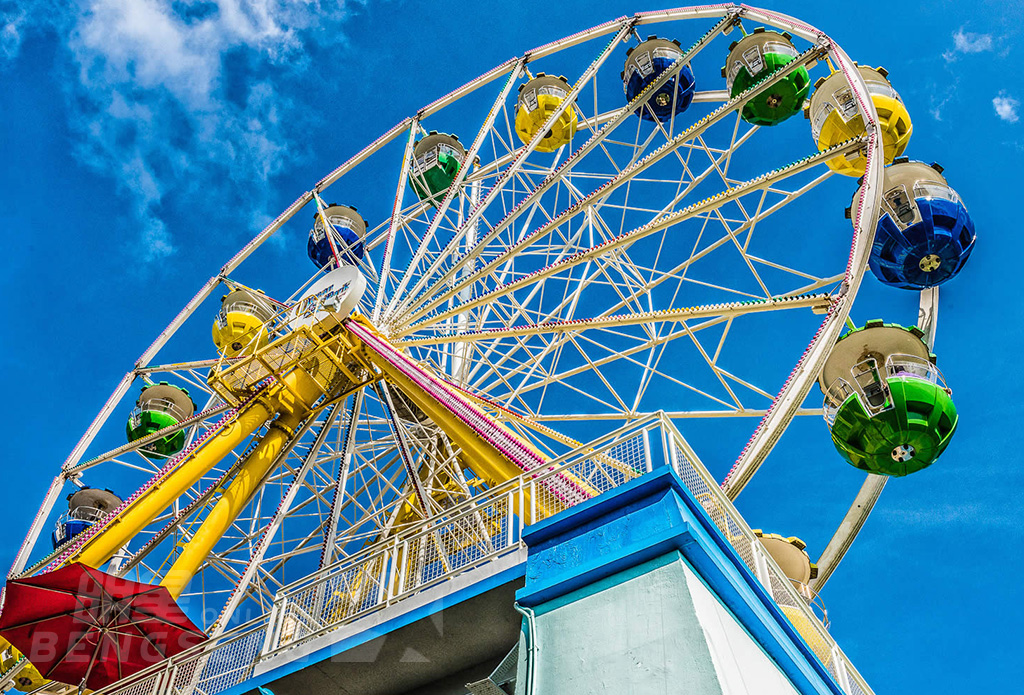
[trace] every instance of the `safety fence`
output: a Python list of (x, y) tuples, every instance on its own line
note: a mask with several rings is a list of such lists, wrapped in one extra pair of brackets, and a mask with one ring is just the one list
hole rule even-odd
[(646, 430), (630, 428), (600, 443), (584, 446), (556, 460), (464, 502), (417, 528), (284, 588), (275, 600), (264, 655), (268, 657), (292, 648), (466, 572), (523, 548), (521, 537), (523, 528), (642, 475), (652, 467), (644, 455)]
[(301, 646), (420, 593), (471, 572), (483, 579), (493, 562), (524, 549), (523, 528), (665, 465), (672, 466), (692, 495), (753, 574), (759, 580), (840, 687), (850, 695), (871, 695), (872, 691), (833, 640), (808, 601), (784, 575), (672, 423), (662, 414), (656, 414), (610, 433), (499, 486), (484, 491), (444, 513), (295, 582), (279, 590), (270, 613), (101, 691), (106, 695), (213, 695), (248, 681), (261, 660), (287, 661), (290, 650), (301, 659)]

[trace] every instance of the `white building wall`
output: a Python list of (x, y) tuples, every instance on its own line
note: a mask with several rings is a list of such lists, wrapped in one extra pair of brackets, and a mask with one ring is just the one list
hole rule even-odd
[(773, 661), (736, 620), (730, 612), (704, 584), (696, 574), (687, 566), (685, 570), (687, 583), (698, 620), (702, 627), (723, 695), (796, 695), (798, 692)]

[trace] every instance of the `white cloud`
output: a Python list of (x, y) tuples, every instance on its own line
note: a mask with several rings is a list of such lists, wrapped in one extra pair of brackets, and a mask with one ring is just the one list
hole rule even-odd
[(1005, 92), (1001, 92), (998, 96), (994, 97), (992, 101), (993, 106), (998, 117), (1002, 120), (1011, 123), (1016, 123), (1019, 119), (1017, 110), (1020, 102), (1015, 98), (1008, 96)]
[(943, 121), (942, 114), (946, 106), (958, 95), (959, 77), (954, 75), (951, 82), (942, 90), (937, 87), (931, 91), (929, 112), (936, 121)]
[(6, 9), (0, 5), (0, 64), (7, 61), (11, 61), (19, 55), (23, 37), (23, 29), (27, 19), (25, 11), (16, 8)]
[(960, 54), (974, 54), (981, 53), (993, 50), (995, 42), (991, 34), (981, 34), (970, 32), (965, 32), (961, 26), (953, 35), (954, 48), (943, 53), (943, 58), (948, 62), (952, 62), (956, 60)]
[(977, 34), (970, 32), (964, 32), (962, 27), (953, 34), (955, 50), (964, 53), (978, 53), (992, 50), (993, 46), (993, 37), (989, 34)]
[(318, 0), (84, 0), (66, 5), (61, 19), (53, 19), (53, 4), (39, 0), (17, 15), (0, 13), (0, 58), (17, 56), (27, 16), (66, 27), (68, 57), (59, 63), (72, 73), (64, 81), (72, 129), (78, 136), (76, 155), (93, 169), (113, 177), (126, 196), (138, 226), (143, 257), (153, 261), (174, 253), (175, 241), (161, 218), (162, 208), (173, 195), (179, 199), (198, 192), (215, 200), (245, 199), (248, 216), (235, 232), (268, 219), (263, 207), (271, 191), (271, 179), (301, 156), (300, 130), (312, 109), (282, 93), (281, 84), (300, 84), (311, 65), (309, 54), (314, 35), (318, 42), (343, 40), (338, 26), (345, 16), (344, 3)]

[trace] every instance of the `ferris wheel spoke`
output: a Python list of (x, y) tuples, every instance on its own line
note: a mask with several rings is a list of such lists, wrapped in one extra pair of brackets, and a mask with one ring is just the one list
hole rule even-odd
[[(227, 404), (219, 404), (196, 414), (172, 426), (162, 429), (80, 463), (69, 469), (68, 473), (78, 473), (98, 465), (113, 461), (119, 456), (139, 449), (157, 440), (179, 431), (202, 424), (208, 425), (211, 419), (230, 410), (231, 406)], [(149, 468), (148, 473), (154, 473), (157, 468)]]
[[(728, 153), (726, 157), (722, 171), (723, 179), (726, 175), (732, 162), (732, 157), (736, 147), (737, 139), (742, 121), (742, 113), (737, 113), (731, 138), (731, 142)], [(749, 133), (757, 129), (759, 127), (755, 126), (747, 131)], [(701, 143), (705, 146), (702, 138)]]
[[(667, 155), (674, 152), (679, 147), (690, 145), (690, 141), (703, 133), (710, 127), (734, 111), (738, 112), (747, 101), (771, 86), (775, 80), (782, 79), (791, 72), (817, 59), (824, 49), (820, 47), (813, 47), (780, 70), (773, 74), (772, 79), (757, 84), (735, 98), (651, 153), (641, 161), (635, 161), (599, 191), (604, 198), (608, 188), (617, 180), (619, 185), (633, 176), (640, 170), (646, 169)], [(442, 284), (450, 280), (451, 273), (459, 269), (469, 255), (455, 262), (447, 274), (437, 280)], [(413, 313), (408, 320), (411, 322), (424, 313), (422, 309)], [(756, 128), (750, 130), (737, 142), (744, 141), (756, 131)], [(486, 237), (477, 244), (483, 246), (487, 241)], [(433, 268), (426, 275), (433, 275)], [(708, 172), (715, 170), (713, 165)], [(738, 145), (734, 144), (730, 152)]]
[[(539, 352), (530, 349), (523, 340), (532, 334), (539, 336), (549, 333), (559, 333), (626, 326), (634, 323), (645, 324), (661, 323), (667, 327), (686, 319), (708, 318), (712, 319), (689, 329), (696, 332), (739, 315), (781, 308), (799, 308), (808, 307), (820, 312), (830, 305), (829, 295), (806, 296), (792, 295), (765, 300), (640, 313), (635, 315), (621, 314), (588, 319), (530, 324), (521, 328), (498, 329), (491, 331), (482, 331), (472, 336), (471, 340), (494, 338), (469, 378), (476, 388), (487, 390), (482, 381), (490, 372), (497, 374), (499, 369), (507, 369), (506, 363), (512, 358), (514, 351), (507, 346), (502, 347), (500, 340), (507, 336), (516, 336), (520, 346), (528, 352), (529, 356), (523, 363), (535, 370), (547, 354), (561, 345), (557, 339), (548, 344)], [(507, 379), (522, 371), (524, 367), (514, 367), (502, 378)], [(489, 357), (493, 351), (501, 356), (499, 360), (491, 365)], [(477, 372), (487, 364), (489, 369), (483, 372), (472, 381)]]
[[(644, 351), (685, 334), (685, 330), (680, 332), (640, 342), (630, 348), (621, 350), (594, 362), (590, 365), (581, 365), (559, 372), (557, 366), (560, 360), (559, 352), (571, 337), (571, 334), (556, 336), (535, 359), (523, 362), (530, 368), (523, 374), (524, 368), (517, 368), (506, 370), (502, 377), (505, 382), (512, 377), (519, 376), (518, 385), (511, 394), (520, 397), (530, 391), (586, 372), (595, 367), (603, 366), (619, 358), (628, 358), (633, 354)], [(491, 393), (494, 388), (479, 382), (473, 386), (486, 393)], [(541, 378), (534, 378), (535, 372), (542, 368), (545, 358), (551, 365), (545, 368)], [(585, 339), (597, 343), (583, 334), (579, 335)]]
[(208, 359), (166, 364), (150, 365), (145, 367), (141, 367), (136, 370), (137, 375), (147, 375), (155, 373), (167, 372), (168, 373), (184, 370), (192, 372), (194, 370), (208, 369), (217, 365), (220, 360), (218, 357), (214, 359)]
[[(755, 268), (747, 252), (747, 248), (756, 226), (756, 221), (761, 219), (761, 212), (769, 192), (770, 187), (761, 190), (753, 218), (747, 211), (743, 204), (743, 196), (737, 196), (732, 202), (739, 210), (743, 217), (743, 221), (735, 231), (722, 213), (721, 208), (715, 210), (714, 215), (718, 219), (744, 261), (748, 269), (766, 296), (771, 297), (771, 293)], [(725, 173), (725, 169), (720, 168), (717, 163), (713, 161), (716, 169), (725, 185), (729, 186), (730, 182)], [(746, 241), (741, 244), (737, 236), (744, 231), (747, 231)], [(754, 126), (751, 131), (756, 130), (758, 126)], [(709, 150), (708, 156), (713, 158)], [(701, 137), (701, 144), (704, 144)]]
[[(741, 315), (762, 311), (790, 308), (812, 308), (819, 311), (830, 306), (828, 294), (805, 297), (781, 298), (753, 303), (736, 303), (692, 310), (677, 310), (670, 312), (653, 312), (634, 316), (624, 315), (588, 320), (582, 325), (570, 321), (536, 326), (539, 335), (551, 332), (558, 333), (601, 329), (620, 328), (631, 323), (641, 324), (658, 323), (667, 327), (682, 320), (709, 317), (708, 321), (651, 338), (631, 348), (592, 363), (599, 367), (620, 358), (628, 358), (632, 355), (684, 336), (690, 335)], [(501, 374), (501, 380), (507, 387), (511, 378), (526, 371), (516, 389), (509, 389), (512, 395), (520, 398), (536, 388), (563, 380), (587, 371), (591, 367), (581, 366), (562, 372), (548, 368), (542, 378), (531, 381), (535, 372), (549, 353), (561, 346), (561, 342), (557, 339), (546, 345), (540, 353), (532, 354), (517, 367), (500, 369), (514, 355), (511, 349), (501, 350), (502, 358), (496, 365), (477, 377), (473, 387), (484, 393), (492, 393), (497, 384), (484, 382), (488, 374)], [(662, 378), (684, 385), (669, 375), (660, 374)], [(489, 333), (483, 332), (478, 339), (485, 340)]]
[[(525, 354), (521, 359), (515, 355), (515, 348), (510, 348), (502, 354), (500, 358), (493, 364), (484, 359), (479, 360), (476, 366), (467, 378), (467, 382), (472, 383), (474, 388), (482, 393), (490, 393), (497, 385), (483, 386), (484, 381), (492, 377), (507, 388), (509, 393), (517, 400), (520, 408), (531, 413), (535, 410), (530, 404), (518, 397), (515, 387), (509, 379), (524, 371), (528, 379), (538, 371), (544, 371), (542, 359), (550, 352), (563, 348), (564, 340), (555, 340), (538, 352), (535, 346), (516, 340)], [(506, 407), (514, 407), (509, 398), (504, 401)], [(496, 350), (499, 345), (495, 344), (489, 347), (490, 352)]]
[[(543, 287), (543, 283), (538, 283), (522, 301), (517, 301), (513, 298), (502, 298), (503, 302), (511, 302), (511, 311), (499, 317), (503, 325), (512, 325), (520, 317), (526, 315), (524, 308), (536, 297)], [(566, 244), (558, 245), (551, 249), (551, 254), (544, 253), (544, 262), (552, 262), (550, 255), (554, 255), (554, 263), (563, 260), (577, 246), (576, 242), (582, 234), (585, 225), (581, 225), (577, 234), (573, 236), (572, 241), (566, 240)], [(580, 268), (581, 272), (580, 280), (576, 285), (576, 289), (571, 298), (571, 309), (578, 300), (583, 287), (588, 279), (588, 273), (591, 263), (587, 262)], [(489, 320), (491, 313), (504, 306), (500, 301), (485, 305), (477, 318), (477, 324), (483, 326)], [(513, 269), (510, 263), (497, 279), (498, 284), (504, 282), (507, 275), (511, 274)], [(565, 306), (567, 302), (563, 295), (563, 301), (543, 318), (550, 318), (556, 315), (559, 309)], [(564, 292), (567, 292), (572, 279), (573, 268), (571, 268), (564, 284)]]
[(401, 463), (393, 438), (383, 445), (379, 437), (375, 437), (369, 457), (357, 448), (356, 456), (360, 463), (352, 468), (348, 474), (348, 485), (343, 489), (339, 488), (339, 493), (345, 493), (338, 506), (337, 514), (344, 523), (345, 533), (338, 532), (331, 546), (341, 550), (349, 544), (363, 538), (375, 537), (390, 530), (398, 519), (397, 515), (408, 493), (402, 481), (407, 479), (407, 472)]
[[(731, 404), (685, 382), (678, 378), (657, 369), (657, 361), (653, 365), (642, 363), (631, 356), (648, 348), (630, 350), (628, 354), (623, 354), (624, 361), (642, 369), (652, 378), (656, 376), (667, 382), (674, 383), (698, 394), (711, 399), (726, 407), (741, 409), (742, 405), (723, 381), (722, 386), (735, 403)], [(709, 365), (712, 371), (716, 371), (715, 365), (710, 362), (696, 338), (694, 330), (684, 322), (681, 322), (683, 333), (690, 338)], [(661, 341), (650, 346), (649, 353), (653, 356), (655, 349), (665, 349), (670, 341)], [(591, 341), (599, 350), (599, 343), (591, 337)], [(616, 360), (605, 358), (607, 365)], [(656, 359), (660, 362), (660, 356)], [(650, 340), (652, 344), (655, 339)]]
[(784, 272), (786, 273), (805, 280), (809, 280), (816, 283), (823, 279), (806, 272), (801, 271), (786, 265), (778, 263), (747, 253), (746, 256), (751, 262)]
[(399, 179), (386, 238), (385, 251), (382, 258), (379, 274), (380, 279), (374, 301), (372, 317), (374, 321), (378, 320), (383, 304), (388, 279), (391, 275), (391, 263), (395, 247), (396, 235), (401, 224), (400, 212), (405, 191), (409, 179), (416, 135), (419, 125), (419, 118), (412, 119), (400, 169)]
[[(259, 573), (271, 580), (278, 589), (284, 586), (284, 582), (277, 578), (284, 568), (287, 562), (297, 557), (318, 552), (318, 548), (323, 531), (324, 523), (314, 529), (310, 533), (297, 542), (291, 550), (269, 558), (265, 561), (266, 569), (262, 566), (258, 568)], [(276, 590), (270, 594), (272, 599)]]
[[(679, 147), (685, 142), (677, 139), (663, 146), (644, 159), (636, 158), (622, 171), (607, 182), (601, 187), (561, 213), (549, 222), (500, 252), (498, 257), (488, 262), (463, 279), (456, 280), (455, 273), (463, 268), (468, 260), (476, 261), (485, 247), (488, 239), (503, 228), (504, 220), (473, 248), (455, 262), (437, 281), (440, 287), (452, 286), (447, 290), (419, 302), (418, 308), (412, 303), (415, 310), (401, 317), (406, 324), (411, 324), (483, 277), (493, 272), (496, 267), (509, 262), (526, 251), (528, 247), (544, 238), (560, 226), (591, 206), (600, 207), (616, 190), (624, 185), (628, 188), (638, 173), (647, 169), (674, 149), (668, 146), (676, 142)], [(662, 209), (662, 213), (668, 214), (699, 184), (715, 170), (713, 163), (695, 178)], [(735, 147), (741, 146), (754, 132), (749, 131), (735, 143)]]
[[(794, 290), (793, 294), (798, 294), (813, 293), (823, 288), (828, 287), (838, 288), (844, 280), (847, 274), (843, 273), (839, 273), (833, 276), (822, 278)], [(835, 301), (835, 296), (833, 296), (833, 305)]]
[(386, 411), (394, 440), (398, 451), (406, 470), (407, 481), (414, 489), (419, 508), (415, 510), (427, 519), (431, 514), (431, 507), (428, 496), (419, 477), (417, 468), (412, 456), (406, 437), (395, 413), (395, 407), (387, 390), (381, 387), (379, 383), (373, 385)]
[[(638, 104), (634, 103), (620, 109), (576, 152), (562, 163), (558, 169), (560, 175), (567, 173), (595, 147), (601, 145), (604, 138), (631, 115)], [(661, 86), (673, 78), (678, 70), (713, 38), (731, 23), (724, 18), (671, 67), (663, 72), (636, 102), (643, 103)], [(477, 209), (471, 212), (466, 224), (473, 224), (488, 206), (493, 196), (501, 190), (503, 184), (518, 168), (519, 159), (510, 166), (503, 178), (499, 179)], [(605, 59), (612, 44), (607, 48), (583, 75), (563, 102), (562, 107), (571, 107), (582, 87)], [(409, 294), (413, 301), (425, 289), (427, 280), (433, 280), (440, 267), (440, 263), (434, 263), (423, 275), (420, 281), (412, 289)], [(505, 221), (476, 243), (478, 248), (487, 244), (507, 225), (515, 219), (513, 210)], [(552, 113), (545, 127), (540, 129), (534, 138), (538, 143), (545, 130), (554, 122), (564, 109)], [(447, 273), (458, 271), (466, 261), (464, 256)], [(531, 152), (537, 142), (532, 142), (523, 150), (523, 158)], [(536, 187), (530, 196), (542, 194), (546, 185)], [(387, 315), (403, 313), (408, 307), (400, 307), (394, 311), (389, 311)], [(437, 278), (438, 283), (445, 283), (445, 277)], [(529, 195), (523, 202), (530, 202)]]
[(182, 375), (182, 380), (190, 384), (200, 392), (205, 393), (209, 399), (207, 406), (211, 406), (222, 401), (208, 384), (203, 374), (194, 369), (189, 369), (186, 376)]
[[(525, 68), (525, 59), (519, 59), (509, 74), (505, 84), (463, 160), (470, 163), (475, 159), (488, 133), (491, 129), (500, 107), (504, 104), (514, 84)], [(453, 182), (435, 214), (434, 219), (423, 238), (432, 242), (438, 226), (454, 197), (461, 188), (470, 167), (464, 166), (459, 169)], [(425, 248), (427, 244), (421, 244), (412, 258), (406, 271), (394, 292), (392, 302), (403, 295), (415, 271), (423, 260), (423, 253), (418, 249)], [(387, 316), (391, 310), (391, 304), (383, 315)], [(495, 187), (506, 178), (499, 177)], [(515, 167), (516, 162), (526, 157), (513, 161), (510, 167)]]
[(469, 343), (520, 336), (524, 337), (621, 327), (638, 323), (672, 323), (685, 320), (715, 316), (727, 316), (732, 317), (784, 308), (811, 308), (819, 310), (827, 309), (831, 301), (827, 294), (775, 298), (753, 302), (738, 302), (701, 307), (666, 309), (638, 313), (618, 314), (588, 318), (574, 318), (570, 320), (529, 323), (506, 329), (497, 329), (454, 335), (440, 335), (418, 338), (405, 338), (394, 343), (395, 347), (410, 347), (424, 345), (443, 345), (456, 341)]
[(679, 323), (686, 331), (688, 337), (707, 366), (732, 401), (732, 405), (737, 409), (742, 409), (743, 405), (732, 389), (723, 375), (723, 370), (720, 369), (713, 358), (709, 356), (698, 338), (685, 322)]
[(601, 382), (609, 393), (615, 400), (620, 411), (627, 411), (629, 409), (625, 402), (619, 395), (616, 390), (606, 378), (602, 371), (598, 369), (591, 359), (586, 350), (581, 347), (576, 337), (570, 335), (568, 338), (569, 342), (575, 347), (579, 354), (590, 368), (592, 372)]
[[(653, 279), (654, 271), (651, 271), (651, 280), (641, 288), (641, 292), (648, 292), (659, 284), (678, 275), (685, 277), (686, 271), (693, 262), (702, 258), (730, 239), (727, 235), (700, 252), (691, 252), (690, 258), (677, 266), (657, 280)], [(747, 228), (751, 228), (762, 218), (776, 211), (819, 183), (824, 177), (819, 177), (799, 190), (792, 193), (788, 197), (772, 206), (769, 210), (762, 214), (759, 214), (747, 224), (742, 225), (736, 231), (737, 235)], [(626, 303), (619, 303), (608, 309), (609, 313), (620, 309)], [(700, 242), (700, 234), (695, 243), (695, 250)]]
[[(770, 297), (772, 294), (767, 287), (744, 250), (743, 246), (737, 237), (737, 233), (732, 228), (729, 223), (722, 214), (721, 209), (717, 209), (712, 212), (720, 222), (723, 228), (742, 258), (747, 268), (750, 272), (766, 297)], [(733, 201), (742, 208), (739, 198)], [(744, 211), (744, 215), (749, 223), (750, 218)], [(762, 201), (764, 194), (762, 191)]]
[(719, 366), (715, 365), (715, 370), (722, 375), (736, 383), (763, 397), (768, 400), (775, 398), (771, 393), (728, 371)]
[[(311, 446), (302, 445), (304, 436), (318, 419), (315, 415), (308, 419), (280, 454), (266, 482), (257, 495), (233, 522), (212, 551), (212, 557), (224, 566), (233, 563), (242, 564), (253, 559), (250, 549), (257, 537), (273, 519), (263, 513), (263, 500), (268, 485), (281, 484), (291, 475), (292, 479), (288, 501), (277, 506), (276, 514), (282, 516), (292, 512), (291, 525), (304, 517), (303, 510), (322, 501), (322, 494), (304, 480), (304, 472), (313, 468), (317, 446), (316, 441), (326, 436), (331, 421), (325, 419), (320, 426), (317, 438)], [(194, 496), (191, 503), (183, 508), (178, 507), (162, 530), (154, 535), (123, 568), (125, 572), (138, 565), (149, 553), (172, 535), (183, 530), (182, 524), (187, 523), (189, 528), (203, 521), (201, 513), (213, 496), (223, 487), (245, 459), (244, 455), (236, 458), (236, 465), (230, 466), (202, 492)], [(282, 528), (277, 542), (283, 550), (296, 542), (287, 528)], [(313, 494), (292, 506), (292, 501), (301, 489)], [(295, 455), (306, 462), (302, 466), (294, 467), (288, 461)], [(245, 550), (245, 558), (235, 559), (232, 554)]]
[[(727, 188), (737, 182), (728, 177), (728, 170), (734, 154), (738, 150), (737, 143), (741, 141), (738, 137), (740, 126), (743, 122), (741, 112), (737, 112), (730, 143), (724, 152), (716, 148), (709, 147), (703, 134), (699, 134), (694, 140), (695, 147), (703, 151), (711, 162), (720, 179)], [(744, 133), (742, 141), (750, 139), (761, 127), (752, 124)]]
[(363, 406), (364, 386), (352, 394), (350, 402), (346, 411), (343, 426), (338, 431), (337, 453), (338, 471), (331, 486), (331, 496), (325, 534), (321, 546), (321, 553), (319, 565), (320, 570), (331, 564), (334, 558), (335, 544), (339, 528), (340, 517), (355, 453), (355, 440), (358, 429), (358, 421)]
[(649, 386), (654, 382), (655, 377), (660, 374), (658, 366), (668, 347), (667, 343), (656, 347), (648, 351), (648, 356), (641, 375), (640, 383), (637, 388), (635, 396), (630, 408), (630, 412), (637, 412), (640, 408), (642, 402)]
[[(383, 451), (374, 452), (374, 456), (363, 459), (364, 463), (357, 470), (360, 474), (368, 476), (358, 483), (359, 487), (355, 488), (356, 494), (348, 499), (363, 511), (375, 514), (381, 507), (386, 496), (391, 495), (402, 495), (402, 488), (395, 482), (399, 480), (401, 472), (397, 466), (391, 465), (398, 462), (397, 448), (390, 442), (385, 445)], [(371, 494), (371, 506), (367, 507), (360, 501), (363, 494)], [(374, 475), (390, 470), (390, 472), (378, 478)], [(376, 490), (370, 489), (376, 486)]]
[[(688, 334), (688, 327), (673, 334), (645, 342), (629, 349), (613, 352), (606, 345), (582, 335), (594, 349), (607, 353), (603, 358), (588, 360), (588, 364), (578, 366), (559, 372), (554, 368), (548, 369), (548, 376), (520, 387), (517, 393), (521, 396), (552, 384), (568, 385), (567, 380), (574, 376), (595, 371), (621, 360), (632, 365), (642, 367), (644, 363), (634, 359), (633, 355), (644, 352), (671, 340)], [(661, 374), (665, 379), (713, 401), (727, 408), (733, 408), (731, 404), (677, 378), (665, 374)]]
[[(429, 323), (435, 323), (484, 304), (555, 275), (571, 267), (599, 257), (615, 249), (628, 246), (638, 241), (703, 213), (711, 212), (743, 194), (760, 189), (774, 181), (784, 179), (806, 170), (835, 156), (859, 150), (863, 146), (860, 140), (852, 140), (820, 153), (809, 156), (800, 161), (732, 188), (714, 197), (687, 207), (611, 240), (576, 253), (518, 280), (511, 281), (449, 309), (439, 311), (429, 318)], [(397, 337), (405, 337), (428, 324), (428, 318), (395, 333)]]

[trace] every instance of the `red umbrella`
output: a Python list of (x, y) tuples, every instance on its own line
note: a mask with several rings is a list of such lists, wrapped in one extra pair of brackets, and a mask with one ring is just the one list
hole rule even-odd
[(84, 683), (90, 689), (101, 688), (206, 640), (206, 635), (189, 620), (162, 586), (141, 583), (115, 577), (78, 562), (42, 575), (9, 581), (6, 590), (6, 600), (0, 620), (0, 634), (27, 657), (45, 677), (73, 685)]

